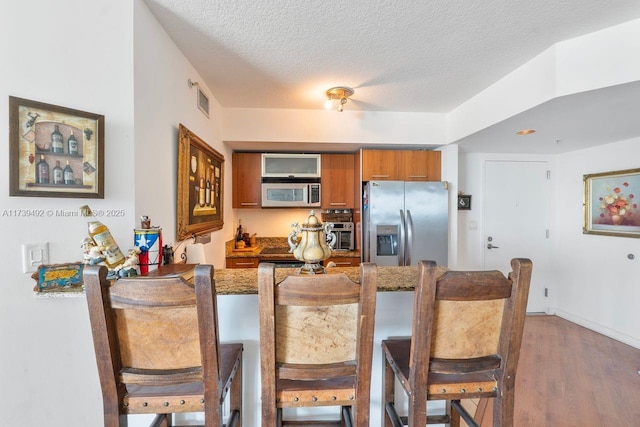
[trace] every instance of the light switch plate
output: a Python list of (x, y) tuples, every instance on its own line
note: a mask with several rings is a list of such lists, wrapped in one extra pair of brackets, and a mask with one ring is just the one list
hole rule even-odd
[(26, 243), (22, 244), (22, 252), (23, 272), (26, 273), (35, 272), (40, 264), (48, 264), (49, 260), (48, 242), (41, 242), (39, 243)]

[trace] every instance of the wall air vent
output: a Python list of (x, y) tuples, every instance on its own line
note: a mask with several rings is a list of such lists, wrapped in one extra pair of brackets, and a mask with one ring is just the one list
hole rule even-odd
[(197, 87), (197, 106), (200, 111), (209, 119), (209, 98), (205, 93), (200, 87), (198, 82), (194, 82), (190, 79), (188, 79), (188, 87), (190, 88)]
[(197, 93), (198, 93), (197, 101), (197, 105), (200, 110), (208, 117), (209, 117), (209, 100), (206, 94), (198, 87)]

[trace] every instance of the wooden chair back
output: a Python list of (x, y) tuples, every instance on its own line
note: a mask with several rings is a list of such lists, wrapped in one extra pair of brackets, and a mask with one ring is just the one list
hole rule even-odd
[(348, 408), (356, 426), (368, 426), (372, 350), (375, 309), (377, 271), (374, 264), (363, 263), (360, 272), (360, 283), (356, 283), (343, 274), (291, 275), (276, 284), (274, 264), (260, 264), (259, 270), (260, 338), (262, 383), (263, 425), (279, 425), (283, 420), (276, 420), (281, 412), (278, 408), (306, 406), (341, 406)]
[[(383, 350), (388, 365), (396, 364), (408, 368), (407, 382), (405, 389), (415, 403), (409, 405), (409, 426), (425, 425), (427, 400), (446, 400), (453, 405), (457, 413), (448, 410), (455, 423), (461, 410), (458, 399), (496, 397), (501, 402), (493, 407), (500, 412), (494, 419), (509, 426), (513, 415), (513, 393), (516, 371), (522, 339), (532, 266), (531, 260), (514, 258), (511, 263), (512, 270), (508, 278), (498, 271), (447, 271), (438, 278), (435, 263), (431, 261), (421, 261), (419, 265), (419, 278), (414, 301), (414, 318), (408, 358), (399, 349), (408, 342), (399, 340), (383, 340)], [(402, 368), (396, 368), (397, 374), (402, 375)], [(388, 396), (384, 399), (388, 403), (394, 400)], [(460, 413), (466, 419), (470, 414)], [(444, 422), (440, 419), (433, 422)]]
[(124, 278), (112, 283), (106, 279), (106, 267), (90, 266), (85, 269), (84, 280), (98, 369), (103, 395), (106, 425), (126, 425), (126, 414), (145, 413), (168, 414), (178, 412), (205, 412), (206, 426), (221, 426), (221, 402), (226, 392), (223, 387), (228, 386), (236, 371), (240, 369), (242, 344), (232, 345), (232, 372), (224, 372), (219, 340), (217, 316), (217, 301), (213, 279), (213, 266), (201, 264), (195, 268), (194, 285), (179, 277), (144, 277)]

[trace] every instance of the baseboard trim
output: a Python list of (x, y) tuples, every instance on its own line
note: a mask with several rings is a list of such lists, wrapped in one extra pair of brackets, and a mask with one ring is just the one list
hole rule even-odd
[(601, 325), (590, 320), (556, 308), (555, 313), (557, 316), (565, 319), (611, 338), (638, 349), (640, 349), (640, 339), (628, 335)]

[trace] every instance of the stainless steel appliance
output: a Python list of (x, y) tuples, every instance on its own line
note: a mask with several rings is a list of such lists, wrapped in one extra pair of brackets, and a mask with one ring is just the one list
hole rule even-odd
[(265, 182), (264, 177), (261, 186), (262, 192), (261, 203), (262, 207), (319, 207), (321, 203), (321, 184), (318, 182), (282, 182), (285, 180), (278, 180), (278, 182)]
[(355, 231), (353, 222), (333, 222), (334, 226), (333, 231), (336, 236), (336, 242), (333, 250), (346, 251), (353, 251), (355, 247)]
[(421, 260), (435, 260), (439, 265), (448, 266), (448, 188), (445, 182), (369, 181), (363, 189), (363, 223), (362, 227), (363, 241), (363, 260), (382, 265), (416, 265)]

